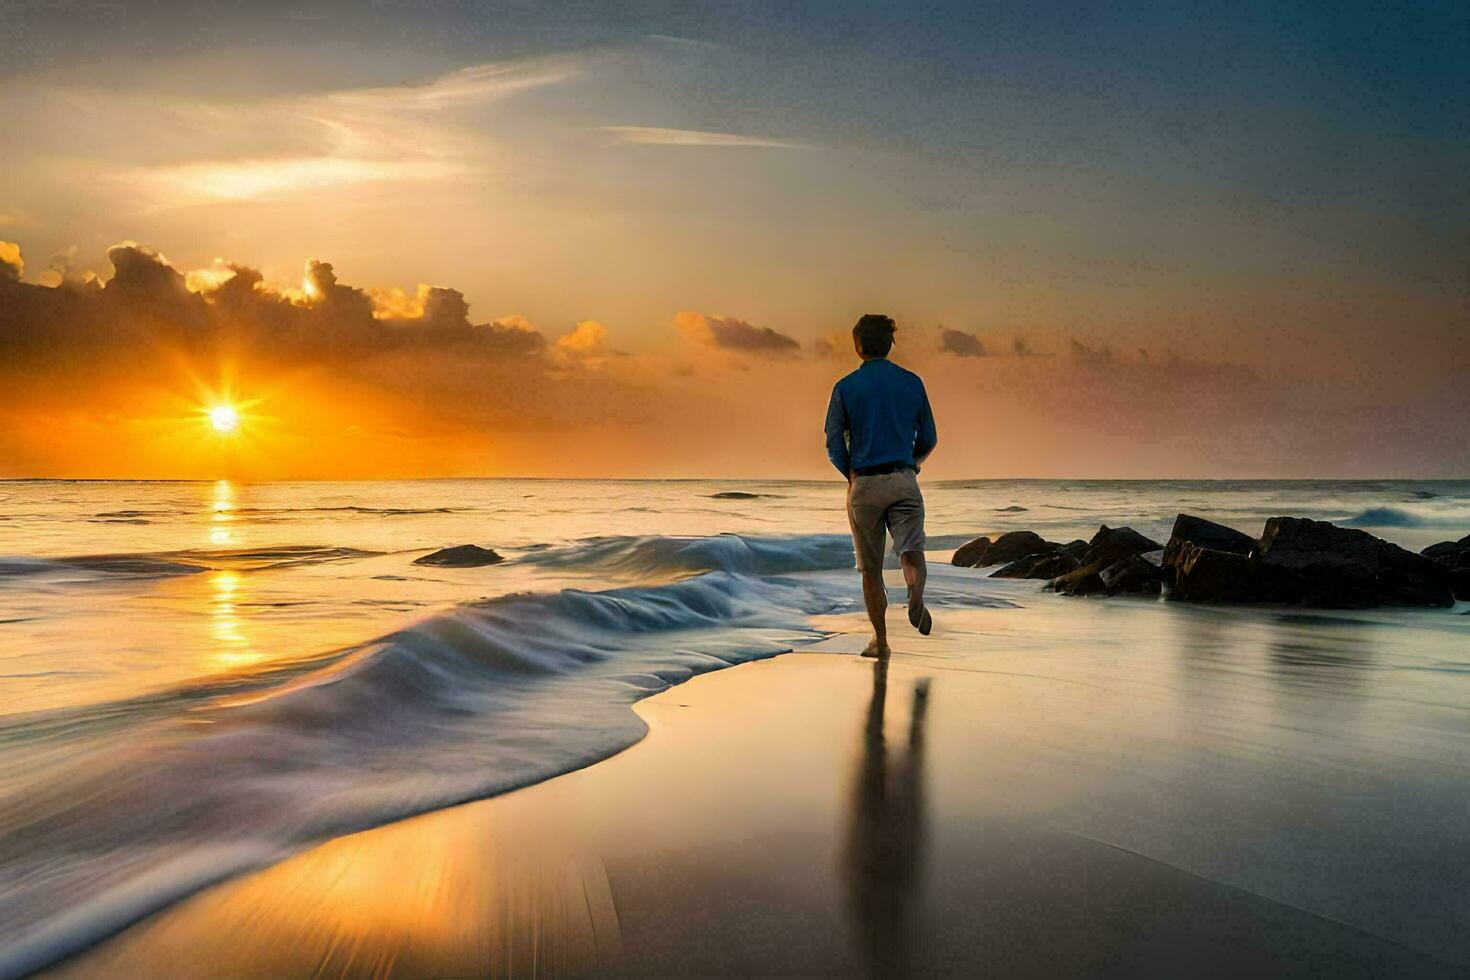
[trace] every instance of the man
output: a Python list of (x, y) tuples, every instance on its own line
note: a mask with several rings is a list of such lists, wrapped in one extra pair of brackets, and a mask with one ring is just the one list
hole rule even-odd
[(885, 618), (887, 599), (881, 573), (885, 530), (892, 538), (908, 588), (908, 619), (925, 636), (932, 630), (932, 617), (922, 601), (927, 573), (924, 555), (924, 505), (917, 481), (918, 468), (938, 443), (935, 423), (921, 378), (886, 359), (893, 345), (895, 325), (886, 315), (864, 314), (853, 328), (854, 347), (863, 364), (834, 385), (825, 426), (828, 458), (848, 481), (847, 508), (867, 611), (875, 636), (862, 655), (885, 659), (889, 654)]

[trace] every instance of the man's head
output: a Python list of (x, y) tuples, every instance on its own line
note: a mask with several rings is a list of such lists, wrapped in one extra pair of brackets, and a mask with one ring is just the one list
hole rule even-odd
[(857, 352), (864, 360), (886, 358), (893, 345), (896, 328), (893, 319), (883, 314), (865, 314), (857, 322), (853, 329), (854, 346)]

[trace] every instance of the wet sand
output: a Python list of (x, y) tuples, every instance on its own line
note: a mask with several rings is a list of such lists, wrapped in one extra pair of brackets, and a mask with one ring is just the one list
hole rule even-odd
[[(1145, 848), (1151, 828), (1199, 819), (1193, 843), (1236, 854), (1255, 817), (1245, 811), (1211, 813), (1194, 781), (1220, 781), (1221, 801), (1259, 788), (1222, 758), (1217, 772), (1176, 771), (1145, 754), (1132, 774), (1126, 747), (1169, 735), (1149, 697), (1021, 670), (960, 670), (956, 651), (1002, 638), (1005, 612), (953, 610), (926, 641), (895, 633), (899, 653), (886, 669), (853, 655), (864, 639), (853, 632), (802, 652), (702, 676), (638, 704), (651, 734), (633, 748), (598, 765), (519, 791), (330, 841), (255, 874), (209, 889), (53, 969), (52, 976), (505, 976), (530, 974), (928, 974), (1030, 976), (1448, 976), (1464, 974), (1453, 939), (1424, 941), (1393, 926), (1339, 921), (1330, 902), (1308, 911), (1279, 889), (1241, 888), (1255, 873), (1204, 874), (1166, 857), (1187, 851), (1178, 841)], [(1352, 886), (1322, 855), (1307, 854), (1303, 864), (1322, 859), (1315, 887)], [(1111, 772), (1095, 741), (1122, 732)], [(861, 621), (846, 616), (828, 625), (856, 629)], [(914, 694), (923, 677), (932, 683), (927, 700)]]

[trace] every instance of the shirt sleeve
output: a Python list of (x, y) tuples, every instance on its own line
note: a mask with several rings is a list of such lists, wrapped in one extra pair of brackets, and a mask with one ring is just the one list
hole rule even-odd
[(921, 386), (921, 404), (917, 421), (914, 445), (914, 454), (916, 459), (922, 457), (933, 450), (937, 444), (937, 431), (933, 413), (925, 390)]
[(850, 452), (847, 440), (848, 424), (847, 412), (838, 387), (834, 386), (826, 416), (825, 429), (827, 454), (832, 463), (845, 479), (850, 476), (851, 463)]

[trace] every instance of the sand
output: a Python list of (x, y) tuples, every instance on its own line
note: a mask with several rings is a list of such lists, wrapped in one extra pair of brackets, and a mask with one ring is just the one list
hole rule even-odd
[[(1180, 717), (1143, 683), (1115, 689), (998, 661), (985, 671), (958, 669), (961, 651), (1005, 640), (1005, 611), (955, 610), (941, 614), (935, 636), (921, 641), (895, 626), (896, 657), (885, 669), (854, 655), (865, 639), (856, 631), (796, 653), (703, 676), (639, 703), (649, 737), (608, 761), (519, 791), (332, 840), (257, 873), (206, 890), (53, 969), (54, 976), (502, 976), (542, 974), (927, 974), (1021, 976), (1460, 976), (1452, 939), (1420, 941), (1405, 928), (1339, 921), (1328, 898), (1306, 911), (1287, 886), (1256, 890), (1239, 884), (1270, 877), (1169, 855), (1239, 851), (1231, 837), (1258, 817), (1220, 809), (1199, 783), (1221, 782), (1219, 800), (1261, 790), (1262, 775), (1234, 773), (1231, 759), (1201, 777), (1202, 752), (1171, 754), (1171, 732), (1202, 721)], [(1337, 873), (1326, 859), (1302, 895), (1331, 894)], [(925, 677), (933, 684), (915, 725), (915, 685)], [(854, 630), (861, 621), (848, 616), (827, 625)]]

